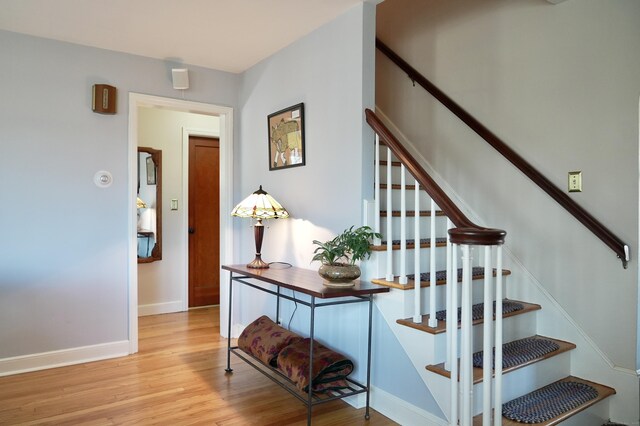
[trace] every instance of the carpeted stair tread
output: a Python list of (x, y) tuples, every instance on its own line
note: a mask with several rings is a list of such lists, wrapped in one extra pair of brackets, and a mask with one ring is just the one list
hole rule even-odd
[(572, 410), (598, 397), (598, 391), (590, 385), (579, 382), (569, 381), (554, 383), (505, 403), (502, 410), (503, 416), (511, 420), (528, 424), (544, 422)]
[[(371, 248), (374, 251), (387, 251), (387, 241), (382, 241), (380, 245), (372, 245)], [(420, 248), (427, 248), (431, 247), (431, 243), (430, 238), (420, 239)], [(447, 238), (436, 238), (436, 247), (445, 247), (447, 243)], [(406, 241), (407, 249), (415, 249), (415, 239), (407, 239)], [(400, 240), (392, 240), (392, 250), (401, 250)]]
[[(558, 424), (600, 401), (616, 393), (613, 388), (575, 377), (570, 376), (503, 404), (503, 411), (502, 426), (512, 426), (526, 424), (533, 424), (541, 426), (549, 426)], [(474, 417), (473, 426), (482, 425), (482, 414)]]
[[(412, 318), (398, 319), (396, 323), (403, 325), (433, 334), (438, 334), (446, 332), (446, 321), (438, 320), (435, 328), (428, 326), (429, 315), (423, 315), (421, 323), (415, 323)], [(505, 318), (542, 309), (541, 306), (537, 304), (532, 304), (520, 301), (504, 299), (503, 304), (503, 312), (505, 306), (509, 306), (513, 303), (522, 305), (522, 309), (517, 310), (513, 310), (507, 313), (503, 313), (503, 317)], [(474, 325), (481, 324), (484, 320), (479, 318), (472, 321)], [(460, 327), (460, 323), (458, 323), (458, 328)]]
[[(421, 210), (419, 214), (421, 218), (422, 217), (428, 217), (432, 216), (431, 210)], [(392, 217), (401, 217), (401, 210), (391, 210)], [(415, 210), (406, 210), (406, 217), (415, 217)], [(380, 217), (387, 217), (388, 213), (388, 210), (380, 210)], [(445, 216), (444, 212), (440, 210), (436, 210), (435, 216)]]
[[(530, 337), (506, 343), (503, 346), (503, 369), (515, 366), (516, 365), (525, 364), (535, 359), (543, 358), (546, 355), (559, 349), (559, 344), (552, 340), (539, 337)], [(473, 354), (473, 366), (476, 368), (482, 368), (484, 363), (484, 351), (480, 351)], [(491, 369), (495, 368), (495, 348), (492, 354)]]
[[(407, 284), (400, 284), (398, 276), (394, 277), (394, 281), (388, 281), (384, 278), (372, 279), (371, 282), (380, 285), (403, 290), (413, 290), (415, 285), (413, 280), (414, 274), (407, 275), (408, 280)], [(484, 278), (484, 267), (474, 267), (472, 270), (472, 280), (479, 280)], [(446, 271), (436, 271), (436, 285), (442, 285), (446, 284)], [(422, 273), (420, 285), (422, 287), (430, 287), (430, 273)], [(462, 278), (462, 269), (458, 268), (458, 282), (461, 282)], [(507, 276), (511, 274), (511, 271), (503, 268), (502, 273), (503, 276)], [(496, 270), (493, 268), (493, 276), (496, 277)]]
[[(511, 301), (505, 299), (503, 302), (502, 309), (503, 315), (517, 311), (523, 309), (523, 305), (517, 302)], [(482, 320), (484, 316), (484, 303), (480, 303), (472, 305), (472, 318), (474, 321), (478, 320)], [(440, 321), (446, 321), (446, 310), (436, 311), (436, 319)], [(461, 307), (458, 307), (457, 312), (457, 321), (460, 322), (461, 320)], [(495, 317), (495, 307), (496, 303), (494, 300), (493, 305), (493, 312)]]
[[(392, 184), (391, 187), (391, 189), (395, 190), (399, 190), (402, 188), (401, 184)], [(415, 190), (415, 185), (405, 185), (405, 189), (408, 190)], [(389, 187), (388, 186), (387, 184), (380, 184), (380, 189), (385, 190)]]
[[(537, 335), (503, 344), (503, 373), (506, 374), (521, 368), (566, 352), (576, 348), (575, 344), (568, 342), (547, 337)], [(525, 353), (522, 356), (510, 357), (506, 354), (514, 349), (526, 349), (528, 345), (522, 344), (530, 341), (543, 341), (552, 343), (556, 350), (547, 352), (537, 350), (531, 353)], [(448, 378), (450, 377), (450, 372), (444, 368), (444, 363), (433, 365), (429, 365), (425, 368), (430, 371)], [(483, 374), (481, 363), (477, 367), (474, 362), (473, 375), (474, 373), (474, 383), (481, 383)]]

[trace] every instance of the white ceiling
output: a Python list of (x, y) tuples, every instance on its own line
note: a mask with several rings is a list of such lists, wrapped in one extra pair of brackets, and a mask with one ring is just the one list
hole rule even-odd
[(236, 73), (241, 72), (339, 15), (364, 0), (0, 0), (0, 29), (101, 48), (190, 64)]

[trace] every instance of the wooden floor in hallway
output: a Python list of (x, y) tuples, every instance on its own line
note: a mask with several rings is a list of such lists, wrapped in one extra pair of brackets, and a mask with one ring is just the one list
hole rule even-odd
[[(219, 334), (219, 309), (215, 307), (179, 313), (141, 317), (139, 323), (139, 353), (125, 357), (4, 377), (0, 377), (0, 425), (220, 425), (306, 425), (306, 407), (286, 391), (236, 357), (232, 357), (233, 374), (225, 374), (226, 358), (226, 340)], [(364, 421), (364, 409), (355, 409), (341, 400), (313, 407), (313, 425), (396, 425), (392, 421), (372, 409), (370, 421)]]

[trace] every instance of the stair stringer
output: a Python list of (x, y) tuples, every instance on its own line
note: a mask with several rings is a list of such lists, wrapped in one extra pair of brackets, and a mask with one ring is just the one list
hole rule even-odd
[[(449, 387), (447, 385), (445, 393), (441, 386), (437, 386), (437, 379), (434, 374), (427, 371), (425, 366), (435, 361), (435, 344), (436, 336), (408, 328), (400, 325), (396, 323), (396, 319), (404, 317), (405, 304), (404, 300), (406, 296), (411, 291), (406, 291), (391, 289), (390, 293), (376, 297), (376, 306), (384, 319), (400, 343), (404, 352), (410, 360), (413, 366), (431, 393), (440, 409), (445, 415), (449, 419), (448, 415), (450, 403), (450, 399), (448, 392)], [(415, 337), (420, 334), (420, 338)]]
[[(640, 398), (640, 390), (639, 386), (640, 370), (636, 371), (615, 365), (589, 336), (572, 318), (560, 304), (510, 250), (508, 240), (503, 247), (504, 267), (511, 270), (510, 284), (507, 288), (506, 297), (539, 304), (544, 307), (537, 317), (538, 333), (544, 335), (575, 343), (578, 348), (571, 353), (571, 374), (601, 383), (616, 389), (617, 394), (604, 402), (609, 405), (609, 411), (599, 408), (601, 415), (606, 414), (614, 421), (634, 426), (640, 426), (640, 408), (637, 403)], [(479, 225), (484, 225), (484, 221), (475, 213), (419, 152), (414, 145), (394, 124), (380, 108), (376, 105), (376, 113), (409, 152), (469, 218)], [(438, 402), (434, 387), (427, 384)], [(382, 264), (379, 269), (385, 269)], [(442, 411), (448, 414), (448, 409)]]
[(623, 424), (636, 426), (640, 425), (640, 408), (638, 404), (640, 397), (638, 375), (636, 371), (615, 365), (579, 325), (572, 318), (562, 306), (509, 250), (505, 248), (504, 253), (509, 259), (512, 272), (510, 278), (514, 284), (509, 290), (509, 297), (518, 298), (523, 298), (529, 302), (540, 304), (543, 308), (538, 317), (537, 322), (538, 333), (574, 343), (577, 347), (571, 353), (571, 375), (588, 379), (611, 387), (617, 390), (616, 395), (604, 401), (604, 405), (609, 404), (609, 410), (603, 409), (600, 403), (593, 407), (605, 421), (609, 419)]

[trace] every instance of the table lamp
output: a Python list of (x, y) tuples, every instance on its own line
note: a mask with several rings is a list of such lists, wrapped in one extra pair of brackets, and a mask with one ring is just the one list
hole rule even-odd
[(269, 265), (261, 259), (261, 248), (263, 239), (264, 231), (263, 219), (268, 219), (289, 218), (289, 213), (275, 199), (262, 189), (261, 184), (259, 189), (246, 198), (235, 207), (231, 213), (232, 216), (257, 219), (254, 228), (254, 233), (256, 249), (255, 259), (246, 265), (248, 268), (261, 269), (269, 268)]

